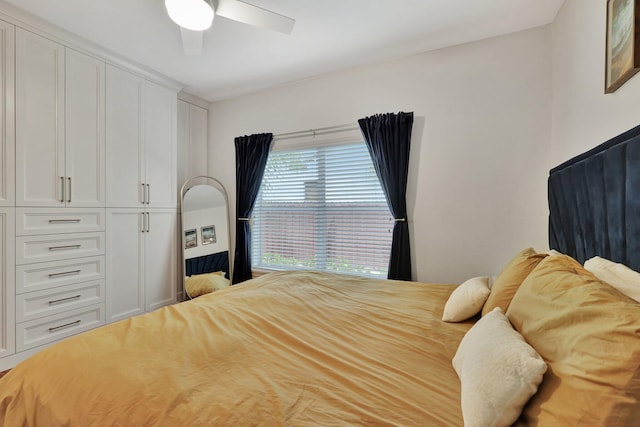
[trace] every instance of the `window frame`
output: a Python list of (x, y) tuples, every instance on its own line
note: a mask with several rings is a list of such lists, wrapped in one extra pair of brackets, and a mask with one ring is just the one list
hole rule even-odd
[[(358, 127), (333, 131), (293, 134), (279, 138), (274, 138), (271, 152), (275, 154), (285, 152), (320, 148), (325, 149), (336, 146), (342, 146), (352, 144), (361, 144), (369, 154), (364, 139)], [(388, 236), (384, 249), (388, 249), (386, 257), (384, 270), (376, 273), (369, 273), (356, 270), (367, 270), (357, 268), (353, 271), (345, 271), (341, 269), (327, 269), (327, 259), (324, 260), (324, 268), (299, 266), (291, 266), (286, 268), (282, 265), (266, 265), (260, 262), (262, 255), (256, 244), (252, 244), (252, 268), (258, 272), (285, 270), (302, 270), (306, 269), (381, 278), (386, 278), (391, 247), (392, 238), (393, 218), (388, 206), (387, 201), (372, 163), (371, 167), (377, 180), (382, 198), (372, 203), (384, 204), (385, 210), (385, 218), (389, 224), (385, 226)], [(256, 218), (256, 213), (260, 211), (259, 205), (262, 192), (262, 187), (256, 199), (256, 203), (252, 217), (252, 239), (262, 242), (262, 238), (259, 234), (260, 229), (255, 224), (260, 222)], [(326, 210), (321, 210), (324, 214), (331, 213)], [(326, 194), (326, 184), (324, 190), (323, 194)], [(305, 210), (304, 206), (299, 209)]]

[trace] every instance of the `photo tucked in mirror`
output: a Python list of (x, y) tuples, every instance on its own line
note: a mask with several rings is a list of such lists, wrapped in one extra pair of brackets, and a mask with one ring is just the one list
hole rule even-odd
[(209, 177), (195, 177), (187, 181), (182, 188), (181, 197), (182, 235), (183, 241), (184, 279), (184, 290), (188, 298), (194, 298), (230, 286), (229, 240), (229, 226), (228, 203), (227, 195), (223, 185), (216, 179)]

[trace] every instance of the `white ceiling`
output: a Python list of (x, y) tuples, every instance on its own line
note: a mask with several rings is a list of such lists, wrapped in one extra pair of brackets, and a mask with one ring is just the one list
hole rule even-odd
[(292, 34), (286, 35), (216, 17), (211, 28), (205, 32), (203, 54), (197, 57), (183, 56), (179, 28), (167, 16), (163, 0), (5, 0), (14, 5), (110, 50), (184, 84), (184, 91), (210, 101), (228, 98), (346, 68), (403, 57), (418, 53), (544, 25), (552, 22), (564, 0), (247, 0), (245, 2), (297, 19)]

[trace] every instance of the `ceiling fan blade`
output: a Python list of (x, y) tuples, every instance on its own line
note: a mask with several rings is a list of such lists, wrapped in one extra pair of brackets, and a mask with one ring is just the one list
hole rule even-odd
[(218, 4), (215, 10), (215, 14), (232, 20), (286, 34), (290, 34), (292, 32), (295, 20), (268, 10), (237, 0), (218, 0)]
[(200, 55), (202, 50), (203, 40), (203, 31), (194, 31), (190, 30), (180, 27), (181, 35), (183, 44), (184, 54), (188, 56), (193, 56)]

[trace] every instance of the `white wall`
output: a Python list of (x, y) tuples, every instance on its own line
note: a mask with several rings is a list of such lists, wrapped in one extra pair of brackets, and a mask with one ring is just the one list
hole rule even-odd
[(551, 76), (550, 27), (536, 29), (419, 55), (396, 61), (338, 72), (242, 97), (212, 104), (210, 111), (209, 173), (223, 182), (229, 192), (232, 215), (235, 208), (235, 170), (234, 137), (259, 132), (282, 133), (356, 122), (360, 118), (377, 113), (413, 111), (415, 115), (409, 176), (408, 200), (414, 280), (457, 283), (475, 275), (497, 274), (508, 260), (520, 249), (529, 246), (542, 250), (547, 248), (546, 177), (550, 166)]
[(552, 135), (552, 162), (558, 164), (640, 124), (640, 74), (635, 76), (612, 94), (604, 94), (604, 76), (606, 33), (606, 1), (594, 0), (566, 0), (552, 25), (552, 80), (553, 102)]

